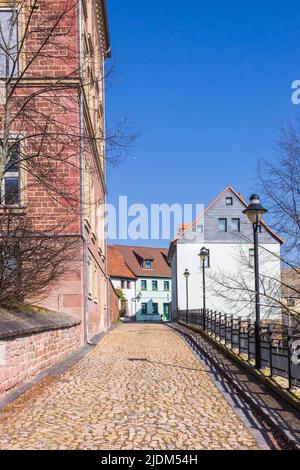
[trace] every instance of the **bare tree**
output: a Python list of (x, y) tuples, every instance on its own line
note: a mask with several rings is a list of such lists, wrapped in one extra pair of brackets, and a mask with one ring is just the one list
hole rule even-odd
[[(270, 224), (284, 240), (281, 256), (282, 266), (288, 269), (289, 272), (282, 276), (281, 283), (282, 294), (285, 298), (284, 305), (284, 310), (295, 318), (300, 322), (300, 273), (299, 269), (300, 263), (300, 152), (300, 118), (293, 123), (289, 122), (281, 129), (281, 135), (277, 142), (275, 147), (276, 155), (272, 161), (261, 161), (259, 169), (259, 174), (262, 187), (266, 200), (271, 209), (272, 216)], [(287, 305), (288, 298), (293, 299), (293, 304)]]
[[(260, 274), (261, 307), (265, 317), (269, 316), (274, 312), (282, 313), (293, 318), (296, 323), (300, 324), (300, 262), (299, 258), (300, 252), (300, 120), (296, 124), (288, 123), (282, 130), (280, 139), (276, 143), (275, 149), (276, 153), (275, 158), (260, 162), (259, 169), (259, 175), (264, 196), (265, 204), (269, 209), (269, 226), (284, 239), (284, 243), (281, 250), (280, 259), (276, 254), (269, 252), (265, 245), (260, 245), (260, 264), (265, 265), (270, 262), (271, 257), (280, 262), (283, 267), (287, 268), (281, 278), (271, 273), (267, 275)], [(229, 311), (240, 313), (245, 310), (254, 316), (255, 308), (254, 272), (249, 263), (249, 258), (241, 252), (236, 261), (240, 267), (240, 271), (238, 275), (227, 272), (212, 273), (211, 278), (214, 295), (221, 297), (228, 307)], [(251, 244), (252, 240), (243, 238), (242, 242)]]
[(78, 255), (78, 241), (76, 237), (66, 237), (60, 226), (53, 230), (52, 233), (37, 232), (28, 216), (15, 213), (7, 210), (0, 220), (0, 305), (5, 306), (15, 305), (23, 302), (30, 296), (31, 301), (43, 299), (49, 293), (49, 289), (55, 288), (62, 275), (68, 272), (76, 271), (80, 263)]
[[(254, 259), (249, 259), (248, 251), (244, 247), (248, 247), (251, 241), (241, 236), (241, 244), (239, 250), (235, 250), (232, 254), (233, 261), (238, 268), (232, 272), (228, 270), (212, 270), (208, 274), (209, 284), (214, 297), (222, 299), (225, 307), (225, 311), (234, 315), (255, 318), (255, 298), (254, 269)], [(261, 314), (263, 319), (276, 318), (280, 319), (281, 313), (286, 307), (281, 297), (281, 282), (279, 277), (274, 275), (274, 268), (278, 263), (278, 259), (276, 255), (266, 249), (266, 245), (260, 247), (260, 262), (262, 266), (269, 266), (269, 270), (261, 272), (259, 277), (261, 298)]]
[[(119, 158), (135, 139), (126, 126), (119, 125), (106, 136), (104, 131), (103, 100), (105, 73), (101, 63), (96, 56), (104, 51), (83, 51), (80, 55), (77, 34), (78, 0), (14, 0), (9, 10), (1, 12), (0, 23), (0, 207), (1, 218), (0, 273), (2, 279), (0, 283), (0, 301), (12, 301), (12, 285), (15, 284), (15, 300), (42, 290), (42, 285), (56, 281), (69, 266), (66, 260), (78, 239), (76, 231), (73, 227), (80, 213), (90, 211), (89, 205), (104, 205), (104, 199), (96, 200), (78, 190), (82, 185), (82, 173), (88, 186), (88, 176), (99, 175), (104, 180), (106, 162), (105, 151), (111, 150), (110, 162)], [(16, 274), (23, 282), (14, 283), (13, 273), (8, 274), (17, 259)], [(87, 114), (88, 126), (79, 122), (80, 111)], [(60, 226), (53, 215), (54, 210), (64, 221)], [(39, 273), (34, 269), (33, 254), (39, 262)], [(41, 288), (36, 289), (35, 282), (36, 275), (40, 278)], [(31, 265), (31, 275), (26, 275)], [(28, 254), (28, 264), (24, 257)]]
[(269, 161), (265, 160), (260, 163), (259, 171), (260, 179), (265, 196), (272, 212), (271, 225), (284, 239), (285, 243), (283, 251), (284, 261), (292, 267), (299, 263), (300, 247), (300, 139), (300, 120), (295, 124), (289, 123), (282, 129), (280, 138), (276, 143), (276, 155), (274, 159)]

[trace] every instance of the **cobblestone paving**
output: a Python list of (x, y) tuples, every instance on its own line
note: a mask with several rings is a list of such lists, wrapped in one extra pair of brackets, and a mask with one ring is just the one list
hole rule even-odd
[(258, 445), (252, 435), (213, 383), (207, 372), (193, 355), (180, 337), (163, 325), (136, 324), (120, 326), (109, 333), (95, 349), (60, 377), (46, 379), (3, 410), (0, 415), (0, 449), (147, 449), (195, 449), (257, 449)]

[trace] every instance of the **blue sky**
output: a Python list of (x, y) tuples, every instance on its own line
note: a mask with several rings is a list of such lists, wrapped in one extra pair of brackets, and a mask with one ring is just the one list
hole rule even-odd
[[(213, 2), (198, 0), (141, 0), (107, 0), (113, 56), (112, 61), (115, 65), (114, 84), (108, 88), (106, 102), (108, 127), (125, 114), (133, 129), (142, 132), (130, 156), (116, 168), (108, 167), (108, 201), (117, 205), (119, 195), (127, 195), (129, 203), (178, 203), (209, 204), (229, 183), (246, 197), (256, 190), (256, 171), (259, 158), (272, 159), (274, 143), (279, 134), (281, 124), (288, 119), (292, 119), (300, 113), (300, 107), (291, 103), (291, 85), (294, 80), (300, 80), (300, 53), (299, 4), (295, 1), (249, 1), (217, 0)], [(167, 242), (142, 241), (138, 244), (167, 246)]]

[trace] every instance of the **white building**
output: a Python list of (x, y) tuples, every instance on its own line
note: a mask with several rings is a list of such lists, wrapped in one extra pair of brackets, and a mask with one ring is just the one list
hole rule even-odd
[[(116, 290), (121, 289), (126, 301), (125, 312), (122, 312), (128, 319), (135, 320), (136, 310), (136, 299), (137, 295), (136, 288), (136, 284), (137, 278), (127, 265), (118, 247), (114, 246), (108, 246), (108, 273)], [(121, 300), (120, 301), (120, 312), (122, 307)]]
[[(183, 274), (187, 268), (189, 272), (188, 287), (189, 309), (199, 309), (203, 307), (203, 270), (199, 255), (201, 248), (205, 246), (210, 251), (205, 270), (206, 278), (206, 305), (207, 309), (242, 317), (248, 317), (253, 314), (255, 307), (253, 228), (247, 217), (243, 212), (248, 205), (243, 198), (229, 185), (198, 217), (193, 223), (182, 227), (178, 236), (171, 244), (169, 251), (168, 258), (172, 271), (172, 312), (175, 319), (177, 310), (185, 310), (187, 305), (187, 291), (186, 280)], [(277, 303), (273, 299), (280, 298), (280, 279), (281, 275), (280, 256), (280, 249), (282, 241), (263, 221), (259, 228), (260, 273), (261, 289), (266, 295), (262, 295), (262, 318), (281, 314)]]

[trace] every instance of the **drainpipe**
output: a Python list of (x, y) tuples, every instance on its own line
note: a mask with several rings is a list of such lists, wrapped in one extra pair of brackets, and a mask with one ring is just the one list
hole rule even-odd
[[(81, 229), (84, 246), (84, 254), (83, 271), (84, 283), (83, 287), (84, 303), (84, 339), (85, 343), (90, 344), (89, 339), (89, 325), (88, 302), (88, 242), (85, 234), (84, 223), (85, 200), (84, 183), (84, 151), (82, 138), (84, 130), (83, 111), (84, 107), (83, 98), (83, 91), (81, 88), (80, 97), (80, 181), (81, 203)], [(82, 9), (81, 0), (78, 0), (78, 14), (79, 22), (78, 26), (79, 36), (78, 40), (79, 56), (80, 78), (82, 79), (83, 54), (82, 41)]]
[[(104, 192), (104, 214), (106, 210), (107, 197), (106, 190), (106, 174), (107, 176), (106, 167), (106, 112), (105, 89), (105, 58), (102, 64), (102, 74), (103, 80), (102, 89), (103, 97), (102, 95), (103, 103), (103, 134), (104, 138), (103, 147), (103, 169), (105, 185)], [(109, 291), (110, 293), (108, 278), (108, 265), (107, 252), (108, 254), (107, 247), (107, 237), (104, 231), (105, 243), (104, 242), (105, 250), (105, 272), (106, 282), (107, 316), (107, 327), (110, 328), (111, 326), (110, 301), (110, 296)], [(106, 56), (111, 58), (111, 55)], [(104, 221), (105, 223), (105, 218)]]

